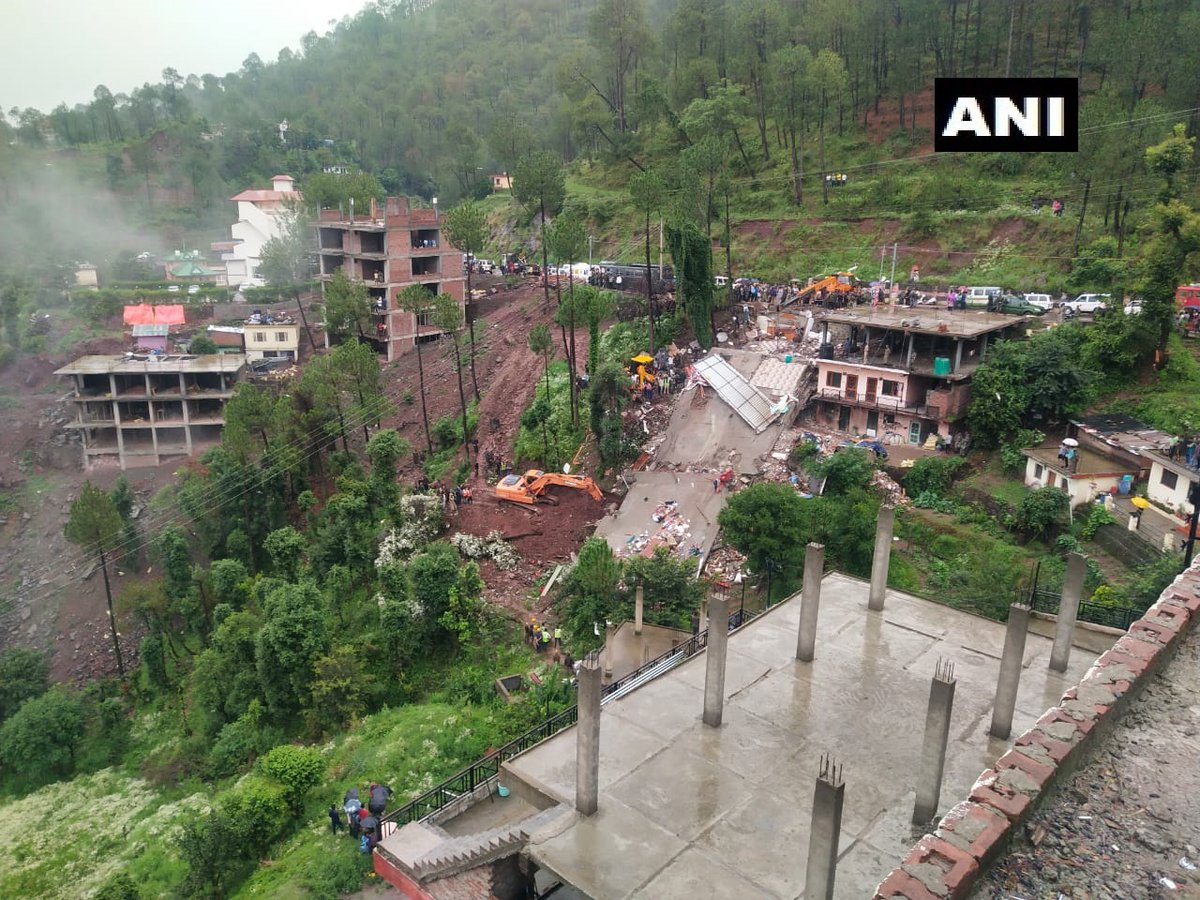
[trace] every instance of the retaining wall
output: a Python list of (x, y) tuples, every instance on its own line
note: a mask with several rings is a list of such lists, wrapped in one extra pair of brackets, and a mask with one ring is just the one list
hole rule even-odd
[(873, 900), (965, 900), (986, 868), (1006, 850), (1010, 839), (1059, 782), (1081, 763), (1152, 677), (1168, 661), (1200, 613), (1200, 564), (1198, 560), (1165, 590), (1156, 604), (1104, 653), (1074, 687), (1030, 729), (1016, 739), (1012, 748), (978, 778), (967, 799), (951, 808), (931, 834), (926, 834), (877, 888)]

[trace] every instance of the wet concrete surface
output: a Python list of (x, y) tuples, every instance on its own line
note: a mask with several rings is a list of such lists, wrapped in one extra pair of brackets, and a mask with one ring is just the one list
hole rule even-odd
[(713, 474), (704, 472), (645, 471), (628, 474), (630, 489), (617, 511), (597, 523), (595, 535), (607, 539), (614, 552), (626, 554), (630, 539), (640, 535), (653, 536), (660, 525), (651, 519), (656, 508), (670, 500), (676, 501), (680, 514), (689, 524), (689, 532), (682, 538), (687, 547), (696, 546), (706, 555), (718, 535), (717, 517), (728, 496), (727, 491), (715, 492), (713, 486)]
[[(815, 661), (803, 664), (794, 660), (800, 604), (796, 597), (730, 636), (723, 726), (716, 730), (701, 724), (705, 664), (702, 653), (669, 674), (602, 708), (599, 813), (532, 838), (527, 851), (535, 861), (594, 898), (797, 897), (803, 891), (814, 783), (821, 755), (829, 752), (844, 766), (845, 792), (836, 897), (866, 897), (923, 832), (910, 826), (930, 681), (938, 657), (954, 662), (958, 684), (939, 815), (967, 794), (976, 777), (1009, 746), (987, 735), (1005, 626), (893, 591), (882, 614), (866, 610), (867, 583), (833, 573), (824, 579)], [(1030, 632), (1013, 731), (1019, 734), (1087, 670), (1097, 653), (1076, 645), (1065, 677), (1049, 671), (1050, 638)], [(572, 728), (507, 764), (506, 778), (523, 780), (558, 800), (574, 802), (575, 735)]]

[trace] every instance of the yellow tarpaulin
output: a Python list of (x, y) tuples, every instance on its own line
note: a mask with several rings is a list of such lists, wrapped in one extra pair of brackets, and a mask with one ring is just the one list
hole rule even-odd
[(643, 353), (633, 357), (631, 361), (641, 364), (653, 363), (653, 357)]

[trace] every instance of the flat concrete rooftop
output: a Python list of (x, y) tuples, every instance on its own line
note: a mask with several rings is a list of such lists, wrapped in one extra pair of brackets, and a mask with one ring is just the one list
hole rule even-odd
[(167, 355), (159, 357), (147, 357), (143, 354), (141, 359), (131, 357), (107, 355), (92, 355), (84, 356), (55, 371), (55, 375), (122, 374), (163, 373), (198, 373), (235, 372), (245, 365), (246, 358), (244, 354), (227, 353), (206, 355)]
[[(910, 827), (931, 677), (939, 657), (954, 662), (957, 686), (939, 815), (968, 793), (977, 776), (1005, 751), (1009, 743), (988, 736), (1005, 625), (890, 590), (883, 613), (867, 611), (867, 583), (832, 573), (823, 582), (815, 662), (795, 661), (800, 600), (793, 598), (729, 636), (724, 723), (718, 730), (701, 724), (705, 670), (704, 653), (602, 709), (599, 812), (591, 818), (575, 816), (532, 836), (526, 850), (535, 862), (595, 899), (798, 898), (804, 888), (813, 792), (820, 755), (831, 752), (844, 769), (845, 797), (835, 897), (866, 898), (925, 830)], [(1090, 652), (1076, 644), (1067, 674), (1048, 671), (1051, 639), (1029, 633), (1012, 734), (1019, 735), (1079, 679), (1096, 657), (1097, 635), (1080, 632), (1079, 640), (1094, 647)], [(505, 764), (505, 779), (573, 805), (576, 739), (572, 728)]]
[(872, 308), (837, 310), (819, 313), (816, 323), (825, 322), (905, 331), (924, 334), (945, 335), (968, 339), (999, 331), (1031, 321), (1031, 317), (1009, 315), (971, 310), (949, 310), (932, 306), (895, 308), (881, 306)]

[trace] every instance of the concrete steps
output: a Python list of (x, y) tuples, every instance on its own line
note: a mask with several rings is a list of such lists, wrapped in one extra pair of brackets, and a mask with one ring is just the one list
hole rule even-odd
[[(452, 836), (436, 826), (412, 822), (399, 831), (397, 838), (403, 841), (402, 845), (408, 852), (391, 850), (413, 877), (423, 882), (445, 877), (519, 852), (533, 833), (561, 816), (570, 814), (570, 809), (563, 804), (537, 813), (517, 822), (466, 835)], [(389, 844), (396, 845), (400, 842), (394, 838)]]

